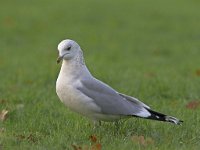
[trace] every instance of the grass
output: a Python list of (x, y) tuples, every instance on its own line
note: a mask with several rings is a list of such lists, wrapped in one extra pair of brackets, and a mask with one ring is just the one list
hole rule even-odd
[[(46, 0), (30, 1), (22, 0), (14, 1), (9, 0), (1, 2), (0, 9), (0, 98), (0, 112), (4, 109), (9, 111), (8, 119), (0, 123), (0, 149), (6, 150), (15, 149), (41, 150), (46, 149), (73, 149), (72, 144), (84, 147), (92, 145), (88, 136), (95, 135), (105, 150), (138, 149), (184, 149), (199, 149), (200, 132), (199, 127), (200, 117), (199, 119), (200, 109), (187, 109), (186, 104), (191, 101), (200, 100), (200, 77), (196, 73), (200, 68), (200, 41), (199, 28), (200, 24), (199, 1), (175, 0), (161, 1), (157, 0), (149, 1), (142, 0), (112, 1), (103, 0), (99, 1), (64, 0), (50, 1)], [(93, 75), (107, 83), (119, 91), (137, 97), (157, 111), (172, 115), (184, 120), (184, 124), (180, 126), (159, 122), (133, 118), (121, 123), (118, 131), (113, 123), (105, 123), (100, 127), (94, 130), (89, 120), (70, 111), (60, 102), (55, 92), (55, 83), (60, 67), (56, 65), (57, 45), (64, 38), (70, 38), (76, 40), (81, 46), (84, 51), (86, 62)], [(143, 136), (152, 140), (147, 146), (134, 140), (133, 136)]]

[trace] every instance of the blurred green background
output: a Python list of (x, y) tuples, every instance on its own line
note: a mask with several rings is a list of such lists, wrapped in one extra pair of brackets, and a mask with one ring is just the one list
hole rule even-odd
[[(148, 149), (196, 149), (200, 147), (199, 115), (200, 111), (198, 105), (200, 98), (200, 29), (200, 0), (170, 0), (166, 1), (156, 0), (127, 0), (123, 1), (117, 0), (113, 1), (109, 0), (59, 0), (55, 1), (51, 0), (16, 0), (1, 0), (0, 5), (0, 112), (4, 109), (9, 111), (7, 119), (0, 122), (0, 149), (73, 149), (73, 144), (83, 147), (87, 146), (91, 149), (91, 144), (88, 138), (91, 135), (96, 135), (103, 149), (144, 149), (148, 147), (138, 142), (132, 139), (136, 135), (151, 139), (155, 142), (149, 144)], [(94, 76), (107, 83), (119, 91), (137, 97), (158, 111), (172, 115), (185, 120), (183, 126), (176, 126), (147, 120), (135, 119), (130, 119), (123, 123), (117, 133), (114, 124), (106, 124), (95, 130), (88, 120), (68, 110), (58, 99), (55, 92), (55, 83), (61, 65), (56, 65), (57, 51), (57, 44), (62, 40), (67, 38), (72, 39), (78, 42), (83, 50), (87, 65)], [(189, 109), (185, 107), (193, 101), (197, 101), (195, 109)]]

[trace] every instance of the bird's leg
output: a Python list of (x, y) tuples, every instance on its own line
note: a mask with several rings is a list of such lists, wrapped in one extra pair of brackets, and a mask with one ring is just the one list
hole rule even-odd
[(119, 121), (118, 120), (114, 122), (117, 129), (119, 128)]
[(101, 126), (101, 121), (94, 120), (93, 122), (94, 126), (94, 128), (99, 127), (97, 126)]
[(98, 121), (99, 126), (101, 126), (102, 123), (100, 122), (102, 121)]

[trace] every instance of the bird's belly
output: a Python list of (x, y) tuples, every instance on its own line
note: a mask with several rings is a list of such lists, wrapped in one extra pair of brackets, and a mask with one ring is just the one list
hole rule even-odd
[(95, 104), (93, 100), (82, 93), (78, 90), (73, 87), (74, 86), (68, 86), (72, 84), (70, 84), (59, 82), (61, 80), (58, 80), (56, 86), (56, 91), (58, 96), (62, 103), (70, 109), (89, 118), (93, 120), (106, 121), (114, 121), (122, 118), (122, 116), (116, 115), (106, 114), (102, 114), (101, 109), (98, 105)]
[(57, 94), (60, 99), (65, 105), (66, 106), (73, 111), (74, 111), (81, 114), (86, 116), (90, 118), (93, 118), (93, 114), (95, 113), (99, 113), (100, 112), (100, 108), (93, 102), (93, 100), (88, 97), (87, 97), (81, 93), (77, 90), (72, 87), (65, 87), (67, 86), (60, 88), (61, 87), (57, 88), (56, 89)]
[(95, 120), (102, 121), (108, 121), (106, 122), (115, 121), (123, 118), (127, 118), (127, 116), (115, 115), (105, 114), (99, 113), (95, 113), (94, 115), (93, 113), (93, 117)]

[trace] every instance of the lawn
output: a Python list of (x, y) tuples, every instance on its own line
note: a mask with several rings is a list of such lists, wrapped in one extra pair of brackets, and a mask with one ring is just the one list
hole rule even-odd
[[(135, 0), (115, 1), (103, 0), (99, 1), (89, 0), (85, 1), (79, 0), (40, 0), (34, 1), (20, 0), (16, 1), (2, 0), (0, 6), (0, 114), (4, 110), (9, 111), (5, 119), (0, 119), (0, 150), (46, 150), (51, 150), (86, 149), (120, 150), (141, 149), (163, 150), (176, 149), (200, 149), (200, 115), (200, 17), (199, 0), (170, 0), (166, 1), (154, 0), (150, 1), (144, 0)], [(114, 123), (105, 123), (94, 129), (90, 120), (68, 110), (59, 100), (55, 92), (55, 83), (61, 66), (56, 64), (57, 52), (57, 43), (66, 38), (75, 39), (82, 47), (87, 65), (93, 75), (119, 91), (138, 98), (156, 110), (184, 120), (183, 126), (177, 126), (172, 124), (135, 118), (121, 121), (118, 129)]]

